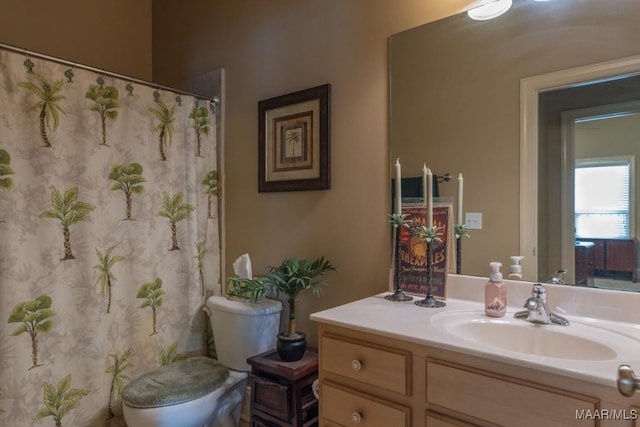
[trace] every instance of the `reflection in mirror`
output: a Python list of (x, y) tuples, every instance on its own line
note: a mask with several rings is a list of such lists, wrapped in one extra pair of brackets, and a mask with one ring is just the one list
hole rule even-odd
[[(530, 207), (521, 212), (537, 212), (538, 222), (527, 222), (526, 215), (521, 215), (522, 223), (527, 225), (521, 228), (521, 247), (533, 247), (537, 249), (538, 261), (538, 277), (548, 277), (558, 271), (567, 271), (566, 281), (580, 285), (623, 290), (637, 290), (638, 255), (632, 212), (635, 208), (632, 177), (635, 154), (638, 144), (638, 130), (629, 125), (622, 129), (619, 125), (629, 121), (637, 110), (640, 97), (640, 57), (632, 57), (522, 79), (522, 120), (524, 131), (522, 141), (522, 157), (521, 206)], [(597, 194), (596, 189), (603, 188), (608, 201), (617, 182), (590, 184), (583, 198), (578, 188), (584, 172), (606, 171), (613, 166), (620, 167), (622, 162), (627, 163), (626, 198), (616, 197), (626, 208), (608, 206), (603, 212), (604, 196)], [(601, 229), (584, 229), (584, 220), (613, 223), (617, 217), (624, 227), (615, 234)], [(603, 131), (589, 136), (585, 134), (586, 123), (600, 121)], [(613, 125), (618, 129), (614, 134)]]
[[(523, 255), (524, 279), (546, 281), (556, 269), (567, 268), (569, 282), (576, 282), (575, 235), (569, 239), (570, 263), (561, 242), (561, 224), (568, 224), (569, 235), (573, 232), (573, 197), (561, 197), (562, 147), (561, 113), (558, 113), (558, 137), (549, 148), (541, 140), (538, 154), (537, 129), (538, 117), (528, 118), (521, 131), (521, 81), (530, 77), (596, 64), (640, 54), (640, 46), (635, 41), (640, 39), (640, 2), (633, 0), (616, 0), (615, 6), (596, 0), (536, 2), (532, 0), (515, 0), (511, 9), (492, 21), (472, 21), (464, 13), (393, 35), (390, 39), (390, 159), (401, 158), (404, 170), (417, 176), (424, 161), (430, 168), (465, 175), (465, 212), (482, 213), (483, 229), (473, 231), (465, 242), (463, 274), (487, 276), (489, 261), (501, 261), (506, 269), (511, 255)], [(529, 152), (519, 145), (528, 133), (536, 136), (536, 152)], [(560, 111), (576, 110), (596, 105), (626, 102), (633, 99), (618, 100), (573, 106)], [(442, 186), (440, 195), (455, 197), (455, 186)], [(550, 86), (538, 90), (542, 95), (549, 94), (566, 85)], [(582, 77), (568, 86), (576, 87), (595, 80)], [(615, 264), (616, 247), (606, 252)], [(548, 193), (554, 193), (554, 202), (542, 200)], [(630, 226), (630, 236), (633, 241), (638, 227)], [(555, 152), (558, 157), (548, 164), (545, 160)], [(534, 234), (530, 241), (522, 236), (525, 231)], [(613, 73), (627, 76), (637, 74), (637, 72)], [(541, 203), (527, 203), (528, 198), (537, 200)], [(537, 113), (537, 91), (534, 105)], [(566, 178), (568, 186), (574, 178)], [(630, 96), (640, 99), (637, 92)], [(592, 238), (594, 245), (601, 243)]]
[[(559, 268), (567, 269), (566, 281), (580, 285), (604, 288), (638, 290), (637, 279), (636, 223), (635, 214), (636, 188), (635, 159), (640, 149), (640, 77), (635, 76), (566, 89), (556, 90), (539, 94), (539, 154), (546, 154), (546, 160), (539, 163), (546, 165), (546, 173), (539, 173), (539, 187), (546, 196), (539, 198), (539, 218), (564, 218), (540, 229), (539, 244), (539, 268), (542, 275), (549, 277)], [(621, 249), (614, 253), (616, 245)]]

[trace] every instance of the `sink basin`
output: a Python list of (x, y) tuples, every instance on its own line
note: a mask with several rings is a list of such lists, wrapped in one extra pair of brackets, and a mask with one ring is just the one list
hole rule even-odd
[(574, 321), (568, 326), (534, 324), (524, 320), (513, 318), (511, 313), (503, 318), (490, 318), (479, 312), (463, 311), (465, 312), (443, 312), (433, 317), (432, 322), (444, 332), (474, 344), (474, 347), (486, 346), (506, 351), (552, 358), (592, 361), (603, 361), (618, 358), (618, 349), (630, 350), (634, 348), (640, 349), (640, 341), (604, 328)]

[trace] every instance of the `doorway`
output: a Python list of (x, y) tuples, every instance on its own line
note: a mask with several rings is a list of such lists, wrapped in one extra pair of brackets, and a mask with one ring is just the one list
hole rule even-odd
[(561, 265), (568, 267), (567, 281), (578, 285), (614, 289), (637, 290), (636, 255), (636, 187), (635, 159), (640, 152), (640, 100), (621, 103), (598, 106), (562, 112), (562, 141), (561, 204), (561, 217), (567, 219), (561, 222)]

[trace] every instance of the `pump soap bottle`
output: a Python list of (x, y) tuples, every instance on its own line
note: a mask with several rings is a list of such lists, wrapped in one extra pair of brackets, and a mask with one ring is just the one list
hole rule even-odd
[(522, 280), (522, 269), (521, 260), (525, 257), (521, 256), (511, 256), (510, 258), (512, 262), (511, 266), (510, 264), (508, 279), (518, 280)]
[(506, 284), (502, 281), (503, 277), (500, 271), (502, 264), (499, 262), (490, 262), (491, 271), (489, 280), (485, 286), (485, 315), (492, 317), (501, 317), (505, 315), (507, 303), (506, 298)]

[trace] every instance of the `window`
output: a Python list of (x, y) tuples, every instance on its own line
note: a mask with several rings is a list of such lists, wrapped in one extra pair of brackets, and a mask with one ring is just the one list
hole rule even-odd
[(576, 160), (575, 177), (575, 235), (579, 238), (629, 238), (631, 231), (632, 181), (633, 157), (620, 158), (580, 160)]

